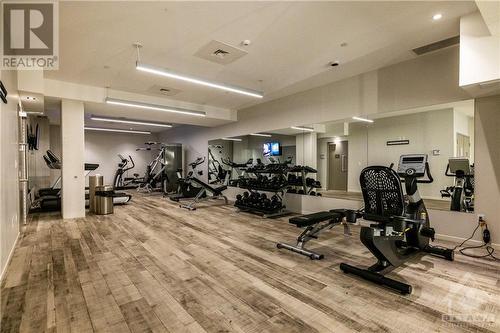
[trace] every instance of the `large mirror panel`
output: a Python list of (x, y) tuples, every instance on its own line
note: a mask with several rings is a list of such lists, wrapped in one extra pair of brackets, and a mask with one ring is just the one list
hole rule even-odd
[(266, 166), (271, 169), (278, 165), (283, 165), (283, 173), (288, 182), (284, 189), (287, 193), (328, 197), (341, 199), (363, 201), (358, 177), (365, 167), (374, 165), (398, 167), (400, 156), (410, 154), (426, 154), (433, 182), (419, 185), (419, 191), (428, 208), (461, 212), (474, 212), (474, 100), (460, 102), (402, 111), (363, 116), (316, 124), (306, 124), (238, 137), (222, 138), (209, 142), (209, 173), (211, 182), (236, 186), (239, 178), (257, 178), (256, 174), (246, 170), (259, 171)]

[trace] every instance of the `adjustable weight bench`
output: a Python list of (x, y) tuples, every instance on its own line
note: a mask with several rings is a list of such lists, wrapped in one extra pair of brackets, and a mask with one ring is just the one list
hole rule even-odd
[(282, 248), (307, 256), (312, 260), (321, 260), (325, 256), (305, 248), (305, 244), (312, 239), (317, 239), (320, 232), (327, 228), (330, 229), (337, 225), (344, 224), (344, 235), (351, 235), (349, 223), (355, 223), (358, 212), (353, 210), (337, 209), (328, 211), (324, 211), (311, 214), (294, 217), (289, 220), (289, 223), (293, 224), (300, 228), (306, 228), (299, 236), (297, 239), (297, 243), (295, 246), (283, 243), (278, 243), (276, 248), (280, 249)]
[[(188, 204), (181, 204), (180, 207), (185, 208), (189, 210), (195, 210), (198, 203), (208, 200), (223, 199), (225, 202), (225, 204), (228, 204), (228, 199), (222, 192), (227, 189), (227, 186), (225, 185), (217, 187), (216, 188), (196, 178), (191, 178), (190, 181), (201, 187), (198, 193)], [(209, 196), (207, 192), (212, 193)]]

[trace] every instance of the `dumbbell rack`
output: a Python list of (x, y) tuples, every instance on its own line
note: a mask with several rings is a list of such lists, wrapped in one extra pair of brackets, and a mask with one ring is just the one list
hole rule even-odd
[[(239, 205), (235, 203), (235, 207), (240, 211), (245, 212), (256, 214), (261, 216), (264, 218), (272, 218), (287, 215), (291, 213), (286, 207), (282, 205), (282, 207), (278, 209), (271, 211), (267, 209), (262, 209), (257, 207), (249, 206)], [(239, 186), (240, 188), (248, 190), (250, 194), (254, 193), (265, 192), (270, 192), (277, 196), (282, 203), (283, 199), (283, 194), (286, 189), (288, 185), (282, 187), (277, 189), (273, 189), (265, 187), (247, 186)], [(276, 171), (271, 171), (264, 169), (248, 169), (246, 173), (261, 174), (284, 174), (284, 172)]]
[(306, 179), (308, 174), (316, 174), (317, 170), (307, 166), (296, 166), (291, 168), (287, 171), (290, 173), (299, 173), (302, 179), (302, 182), (293, 183), (289, 183), (290, 186), (297, 187), (302, 187), (304, 194), (309, 195), (314, 189), (319, 188), (321, 187), (319, 186), (314, 185), (316, 184), (308, 185)]

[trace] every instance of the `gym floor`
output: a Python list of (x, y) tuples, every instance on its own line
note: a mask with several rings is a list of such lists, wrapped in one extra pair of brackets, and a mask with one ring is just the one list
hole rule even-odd
[[(286, 218), (271, 220), (236, 212), (233, 206), (206, 206), (190, 212), (159, 196), (150, 196), (134, 193), (133, 203), (116, 208), (114, 215), (64, 221), (56, 214), (34, 214), (18, 243), (1, 287), (1, 332), (281, 332), (500, 332), (500, 302), (500, 264), (482, 259), (472, 259), (457, 254), (454, 263), (426, 255), (393, 272), (391, 276), (414, 285), (413, 295), (402, 296), (339, 271), (339, 263), (344, 262), (365, 265), (373, 264), (373, 259), (359, 240), (359, 228), (354, 227), (352, 237), (345, 237), (341, 227), (323, 233), (318, 241), (312, 241), (309, 247), (326, 255), (324, 260), (316, 261), (275, 247), (277, 241), (293, 243), (301, 230), (289, 224)], [(456, 321), (461, 316), (480, 315), (483, 320), (465, 322), (444, 320), (449, 313)]]

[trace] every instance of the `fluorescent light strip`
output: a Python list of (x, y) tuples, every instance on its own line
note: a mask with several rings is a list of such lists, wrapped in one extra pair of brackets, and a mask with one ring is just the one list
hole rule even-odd
[(243, 140), (242, 139), (236, 138), (222, 138), (222, 140), (231, 141), (235, 141), (239, 142)]
[(272, 137), (272, 135), (270, 134), (256, 133), (252, 133), (248, 135), (254, 136), (265, 137)]
[(353, 116), (352, 119), (365, 122), (372, 123), (375, 121), (370, 119), (359, 117)]
[(95, 116), (91, 116), (90, 120), (109, 122), (132, 124), (150, 126), (152, 126), (170, 128), (173, 126), (169, 124), (167, 124), (155, 123), (132, 120), (120, 119), (112, 118), (108, 118)]
[(165, 69), (143, 64), (136, 62), (136, 69), (142, 71), (158, 75), (180, 80), (209, 87), (219, 89), (236, 93), (253, 97), (259, 98), (263, 98), (263, 94), (260, 92), (248, 89), (216, 83), (206, 81), (202, 79), (191, 77), (173, 72)]
[(85, 130), (96, 131), (114, 132), (125, 133), (141, 134), (145, 134), (149, 135), (152, 133), (148, 131), (126, 130), (122, 129), (103, 128), (88, 127), (84, 127)]
[(106, 97), (105, 102), (108, 104), (118, 105), (138, 108), (175, 113), (190, 115), (204, 117), (206, 116), (206, 113), (201, 111), (195, 111), (184, 109), (174, 107), (170, 107), (158, 105), (139, 102), (123, 100)]
[(293, 129), (306, 131), (313, 132), (314, 130), (313, 128), (298, 126), (292, 126), (291, 128)]

